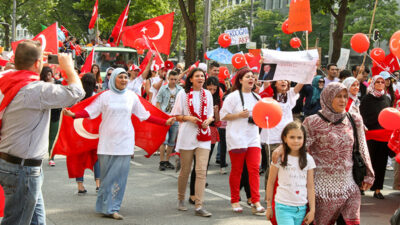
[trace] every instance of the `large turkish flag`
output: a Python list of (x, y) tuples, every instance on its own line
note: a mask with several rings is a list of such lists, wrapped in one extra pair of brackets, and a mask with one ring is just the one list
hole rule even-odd
[(288, 30), (291, 33), (301, 31), (307, 31), (312, 32), (312, 22), (311, 17), (310, 0), (291, 0), (289, 8)]
[(96, 0), (96, 2), (93, 9), (92, 16), (92, 17), (89, 24), (89, 29), (93, 29), (95, 25), (96, 20), (98, 16), (98, 0)]
[[(68, 116), (62, 115), (60, 121), (60, 125), (59, 132), (53, 146), (52, 152), (52, 156), (58, 154), (67, 156), (67, 166), (70, 179), (71, 178), (82, 177), (85, 169), (92, 169), (97, 159), (97, 147), (99, 139), (99, 128), (101, 121), (101, 115), (94, 119), (86, 118), (74, 119)], [(170, 127), (158, 125), (145, 121), (141, 122), (133, 113), (131, 118), (135, 133), (135, 145), (145, 150), (149, 154), (145, 157), (150, 157), (159, 147), (164, 141), (169, 128)], [(144, 99), (139, 96), (140, 101), (146, 109), (153, 116), (168, 120), (169, 116)], [(99, 96), (105, 92), (102, 92), (77, 104), (69, 108), (73, 112), (77, 112), (83, 110)]]
[(174, 15), (174, 13), (171, 13), (153, 18), (139, 23), (132, 26), (128, 26), (123, 29), (122, 40), (124, 46), (133, 47), (134, 41), (139, 38), (142, 38), (144, 34), (148, 39), (150, 43), (151, 48), (155, 50), (157, 49), (159, 53), (162, 53), (168, 55), (170, 54), (170, 46), (172, 34)]

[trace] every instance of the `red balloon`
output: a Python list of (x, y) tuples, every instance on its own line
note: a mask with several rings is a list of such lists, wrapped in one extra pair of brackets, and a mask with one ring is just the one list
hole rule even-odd
[(368, 38), (365, 34), (361, 33), (358, 33), (354, 34), (350, 41), (351, 47), (353, 50), (359, 53), (361, 53), (365, 52), (369, 49), (370, 43), (370, 42)]
[(229, 70), (227, 67), (223, 66), (222, 66), (220, 67), (219, 68), (219, 72), (218, 76), (219, 80), (220, 83), (224, 83), (225, 79), (229, 78), (230, 77)]
[(206, 60), (210, 60), (210, 58), (208, 58), (207, 53), (204, 53), (204, 59)]
[(293, 48), (299, 48), (301, 45), (301, 40), (299, 38), (295, 37), (291, 39), (290, 42), (290, 46)]
[(392, 36), (389, 43), (390, 50), (395, 56), (399, 58), (400, 56), (400, 30), (396, 32), (392, 35)]
[(253, 109), (252, 115), (255, 123), (260, 127), (263, 128), (272, 128), (278, 125), (280, 122), (282, 118), (282, 109), (279, 103), (275, 100), (271, 98), (264, 98), (259, 101), (256, 104)]
[(396, 162), (400, 164), (400, 153), (398, 153), (395, 158)]
[(288, 30), (288, 19), (287, 19), (283, 22), (282, 27), (282, 29), (283, 33), (287, 34), (291, 34)]
[(219, 36), (218, 41), (219, 45), (224, 48), (226, 48), (230, 46), (231, 42), (231, 38), (229, 34), (223, 33)]
[(139, 38), (135, 40), (133, 44), (133, 47), (137, 50), (142, 50), (146, 49), (146, 47), (145, 40), (143, 38)]
[(383, 109), (380, 113), (378, 117), (378, 121), (380, 125), (384, 128), (388, 130), (393, 130), (400, 129), (400, 111), (395, 108), (390, 107)]
[(370, 53), (370, 57), (374, 60), (379, 63), (383, 62), (385, 59), (385, 53), (383, 49), (379, 48), (375, 48), (373, 49), (372, 49)]
[(246, 63), (245, 58), (242, 53), (235, 53), (237, 54), (233, 55), (232, 60), (232, 64), (236, 69), (240, 69), (246, 66)]

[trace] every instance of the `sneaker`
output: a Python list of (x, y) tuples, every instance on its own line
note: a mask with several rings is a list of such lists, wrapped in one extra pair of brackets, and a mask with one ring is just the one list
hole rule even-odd
[(158, 152), (157, 150), (156, 153), (155, 151), (153, 155), (155, 156), (159, 156), (160, 154), (159, 150)]
[(184, 200), (180, 200), (178, 201), (178, 205), (177, 209), (180, 211), (187, 211), (187, 208), (184, 204)]
[(87, 192), (87, 190), (85, 189), (83, 190), (78, 190), (78, 196), (82, 196), (86, 194)]
[(160, 164), (159, 167), (160, 172), (161, 171), (165, 171), (166, 170), (166, 166), (164, 161), (163, 161), (158, 164)]
[(53, 160), (49, 160), (49, 166), (54, 167), (55, 166), (55, 162)]
[(174, 170), (175, 168), (175, 166), (168, 161), (165, 162), (165, 167), (168, 169)]
[(99, 189), (99, 187), (96, 187), (96, 193), (98, 193)]
[(112, 218), (116, 220), (123, 220), (124, 218), (122, 215), (116, 212), (115, 213), (107, 215), (104, 216), (111, 218)]
[(221, 167), (223, 168), (220, 168), (220, 174), (227, 174), (226, 168), (225, 167)]
[(392, 166), (388, 165), (387, 167), (386, 165), (386, 170), (391, 171), (395, 170), (394, 169)]
[(198, 216), (206, 217), (210, 217), (213, 215), (205, 209), (204, 208), (200, 208), (195, 210), (195, 215)]

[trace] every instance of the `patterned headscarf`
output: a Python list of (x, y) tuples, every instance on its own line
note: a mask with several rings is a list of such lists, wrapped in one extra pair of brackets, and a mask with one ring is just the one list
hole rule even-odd
[(320, 101), (322, 110), (320, 110), (321, 114), (328, 119), (332, 123), (336, 122), (346, 116), (346, 111), (342, 112), (343, 113), (338, 113), (333, 109), (332, 104), (333, 101), (337, 94), (339, 94), (342, 90), (346, 90), (347, 91), (346, 87), (341, 83), (336, 82), (332, 82), (327, 85), (323, 90), (321, 94)]
[(384, 78), (381, 75), (377, 75), (373, 77), (372, 78), (371, 82), (367, 89), (367, 93), (370, 94), (371, 94), (378, 98), (385, 94), (384, 90), (378, 91), (376, 90), (374, 86), (375, 86), (375, 82), (379, 79), (382, 79), (384, 82)]
[(114, 69), (111, 75), (109, 83), (109, 87), (111, 91), (118, 94), (122, 94), (126, 92), (126, 88), (122, 90), (117, 89), (115, 85), (115, 81), (117, 76), (122, 73), (128, 74), (127, 73), (124, 68), (117, 68), (115, 69)]

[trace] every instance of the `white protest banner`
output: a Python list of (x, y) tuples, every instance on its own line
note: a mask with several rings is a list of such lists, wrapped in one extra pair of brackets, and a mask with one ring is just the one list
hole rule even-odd
[(337, 62), (337, 66), (338, 68), (343, 70), (344, 69), (345, 69), (349, 59), (350, 53), (350, 49), (341, 48), (341, 51), (339, 60)]
[(224, 33), (226, 33), (230, 35), (232, 42), (231, 40), (231, 45), (235, 45), (244, 44), (250, 41), (248, 28), (246, 26), (245, 28), (241, 28), (235, 29), (227, 30), (226, 29)]
[(262, 49), (263, 57), (263, 63), (260, 71), (259, 80), (288, 80), (293, 81), (299, 83), (307, 84), (311, 84), (312, 81), (316, 73), (317, 65), (316, 65), (319, 58), (318, 50), (317, 49), (305, 51), (295, 51), (289, 52), (272, 50), (266, 49)]

